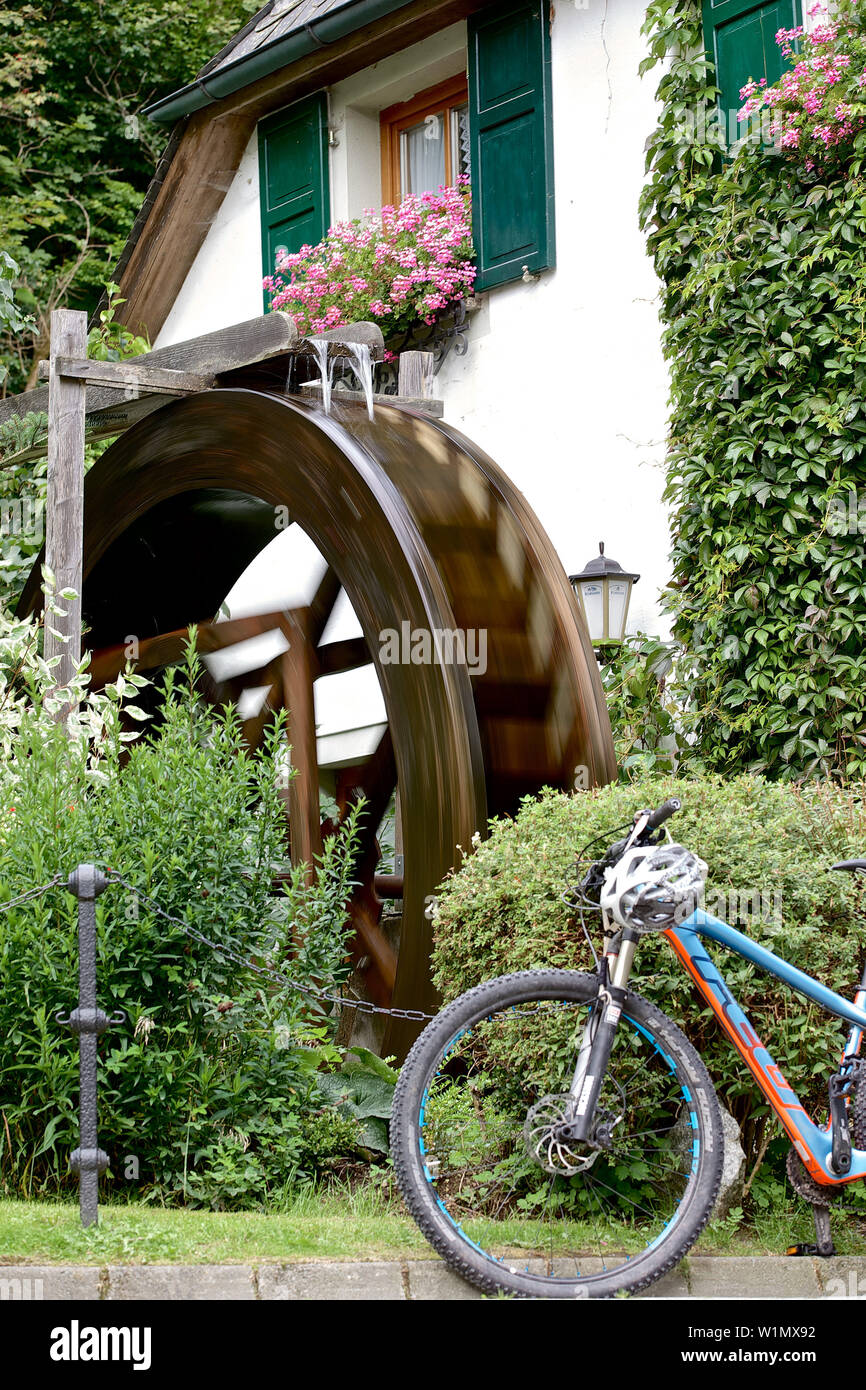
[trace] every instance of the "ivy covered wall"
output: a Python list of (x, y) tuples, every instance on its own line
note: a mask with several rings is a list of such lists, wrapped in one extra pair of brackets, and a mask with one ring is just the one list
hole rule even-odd
[[(653, 0), (644, 25), (650, 50), (644, 70), (660, 65), (660, 123), (650, 143), (642, 217), (662, 288), (663, 338), (672, 384), (666, 495), (672, 510), (673, 578), (665, 600), (685, 653), (678, 666), (695, 761), (716, 770), (759, 770), (783, 777), (823, 774), (866, 776), (866, 565), (866, 259), (866, 130), (855, 130), (845, 156), (820, 173), (794, 151), (782, 153), (755, 134), (734, 154), (720, 154), (715, 135), (716, 88), (704, 55), (700, 0)], [(854, 4), (845, 12), (863, 44), (866, 22)]]

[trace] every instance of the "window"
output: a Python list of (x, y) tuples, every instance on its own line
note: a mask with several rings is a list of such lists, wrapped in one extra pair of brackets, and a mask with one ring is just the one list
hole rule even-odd
[[(453, 77), (377, 114), (373, 103), (364, 114), (363, 140), (356, 144), (345, 142), (339, 157), (355, 163), (356, 183), (364, 185), (364, 199), (375, 199), (368, 180), (376, 178), (376, 141), (379, 136), (383, 202), (395, 206), (406, 196), (454, 185), (462, 173), (471, 178), (473, 234), (477, 266), (476, 288), (481, 291), (521, 279), (525, 268), (534, 273), (555, 266), (550, 0), (497, 0), (468, 16), (466, 74)], [(331, 219), (327, 93), (318, 92), (261, 121), (258, 130), (263, 276), (272, 275), (278, 250), (296, 251), (303, 243), (317, 244), (327, 232)]]
[(533, 273), (555, 265), (550, 20), (549, 0), (516, 0), (493, 4), (468, 17), (468, 81), (457, 77), (381, 113), (383, 193), (385, 203), (398, 203), (403, 196), (453, 184), (461, 172), (469, 175), (472, 185), (473, 236), (477, 261), (476, 289), (483, 290), (521, 278), (525, 266)]
[(456, 183), (458, 176), (469, 172), (468, 90), (466, 76), (460, 75), (421, 93), (410, 100), (387, 108), (381, 115), (382, 193), (384, 204), (396, 205), (408, 194), (418, 194)]
[(741, 132), (736, 115), (742, 105), (740, 90), (751, 79), (773, 85), (781, 78), (785, 65), (780, 48), (775, 42), (775, 35), (780, 28), (791, 28), (802, 23), (801, 0), (730, 0), (703, 0), (703, 19), (707, 56), (716, 68), (716, 85), (720, 88), (719, 106), (728, 143), (734, 141)]

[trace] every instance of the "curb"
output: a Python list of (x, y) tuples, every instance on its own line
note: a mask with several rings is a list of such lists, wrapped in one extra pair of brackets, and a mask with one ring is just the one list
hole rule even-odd
[[(199, 1301), (448, 1301), (481, 1299), (484, 1295), (466, 1283), (439, 1259), (380, 1262), (301, 1262), (248, 1265), (121, 1265), (99, 1266), (0, 1265), (0, 1301)], [(711, 1301), (765, 1299), (866, 1299), (866, 1257), (818, 1258), (693, 1256), (637, 1298)]]

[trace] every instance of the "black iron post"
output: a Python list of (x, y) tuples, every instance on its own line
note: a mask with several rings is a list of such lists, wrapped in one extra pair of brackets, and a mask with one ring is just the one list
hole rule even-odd
[(79, 1005), (67, 1017), (57, 1014), (57, 1022), (70, 1028), (79, 1038), (80, 1122), (79, 1146), (70, 1156), (70, 1168), (79, 1175), (80, 1216), (84, 1227), (98, 1223), (98, 1175), (108, 1167), (108, 1155), (98, 1147), (97, 1126), (97, 1039), (111, 1024), (125, 1022), (125, 1014), (119, 1011), (110, 1018), (97, 1006), (95, 899), (109, 886), (109, 880), (93, 864), (82, 864), (70, 875), (66, 887), (78, 899)]

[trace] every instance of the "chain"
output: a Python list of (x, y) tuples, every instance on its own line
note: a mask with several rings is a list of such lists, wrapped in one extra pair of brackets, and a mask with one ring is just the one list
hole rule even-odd
[(425, 1022), (433, 1019), (437, 1015), (425, 1013), (419, 1010), (381, 1007), (367, 1001), (347, 999), (343, 996), (330, 993), (293, 979), (274, 969), (259, 965), (245, 958), (232, 948), (212, 940), (182, 919), (170, 914), (135, 885), (126, 880), (116, 870), (109, 870), (106, 876), (135, 895), (139, 901), (160, 917), (178, 927), (191, 939), (203, 945), (251, 972), (319, 1002), (323, 1002), (365, 1014), (385, 1015), (410, 1021)]
[(0, 911), (7, 911), (23, 902), (42, 896), (46, 892), (62, 883), (66, 883), (66, 875), (56, 874), (50, 881), (36, 888), (28, 890), (5, 902), (0, 905)]

